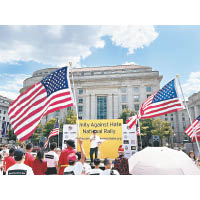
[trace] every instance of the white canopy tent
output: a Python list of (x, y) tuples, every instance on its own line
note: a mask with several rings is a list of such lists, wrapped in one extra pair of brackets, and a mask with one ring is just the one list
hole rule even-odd
[(129, 170), (131, 174), (136, 175), (200, 175), (200, 170), (190, 158), (184, 152), (175, 150), (165, 147), (146, 147), (145, 149), (141, 151), (136, 153), (132, 156), (129, 159)]

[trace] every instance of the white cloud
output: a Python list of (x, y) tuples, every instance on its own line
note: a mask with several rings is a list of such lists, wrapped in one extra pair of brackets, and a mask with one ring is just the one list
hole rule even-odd
[(126, 62), (121, 65), (138, 65), (134, 62)]
[(134, 50), (138, 48), (142, 48), (145, 46), (147, 46), (158, 37), (158, 33), (155, 30), (153, 26), (108, 26), (103, 28), (104, 33), (110, 35), (111, 37), (111, 39), (115, 45), (123, 47), (128, 49), (128, 53), (134, 53)]
[(19, 94), (19, 90), (23, 87), (23, 83), (24, 79), (25, 79), (31, 76), (29, 76), (24, 74), (9, 74), (3, 73), (5, 74), (0, 74), (0, 80), (4, 80), (0, 82), (0, 95), (4, 96), (11, 99), (15, 99)]
[(109, 36), (111, 39), (114, 45), (123, 47), (128, 49), (128, 53), (133, 53), (135, 49), (147, 46), (156, 39), (158, 35), (153, 26), (0, 26), (0, 62), (34, 61), (45, 64), (56, 65), (63, 65), (71, 61), (75, 64), (79, 63), (81, 58), (83, 59), (91, 55), (91, 48), (103, 48), (105, 45), (104, 36)]
[(199, 92), (200, 90), (200, 72), (191, 72), (189, 76), (189, 79), (183, 84), (182, 85), (183, 90), (184, 94), (186, 97), (187, 98), (194, 93)]

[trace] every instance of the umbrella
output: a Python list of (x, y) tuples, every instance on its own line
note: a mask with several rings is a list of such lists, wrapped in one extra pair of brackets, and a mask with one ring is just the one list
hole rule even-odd
[(188, 156), (188, 155), (181, 151), (174, 150), (166, 147), (146, 147), (145, 149), (141, 151), (136, 153), (129, 158), (129, 170), (130, 174), (137, 175), (200, 175), (200, 170)]

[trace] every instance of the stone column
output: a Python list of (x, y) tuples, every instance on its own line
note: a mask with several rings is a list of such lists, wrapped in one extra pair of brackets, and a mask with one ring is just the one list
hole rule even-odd
[(119, 116), (119, 98), (117, 94), (114, 94), (114, 119), (117, 119)]
[(86, 95), (86, 96), (85, 100), (86, 98), (85, 107), (84, 111), (85, 109), (85, 119), (90, 119), (90, 108), (91, 110), (90, 105), (90, 95)]
[(91, 97), (91, 119), (96, 119), (97, 118), (96, 113), (96, 99), (94, 94), (92, 94)]
[(107, 117), (108, 119), (112, 119), (112, 111), (113, 113), (112, 108), (112, 94), (109, 94), (107, 97)]

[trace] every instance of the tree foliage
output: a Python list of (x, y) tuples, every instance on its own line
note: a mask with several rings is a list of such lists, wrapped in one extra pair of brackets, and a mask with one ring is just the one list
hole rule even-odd
[(46, 137), (48, 137), (50, 132), (51, 132), (54, 127), (55, 123), (56, 123), (57, 119), (53, 118), (49, 120), (48, 120), (44, 126), (43, 129), (43, 135)]
[(152, 126), (153, 128), (152, 133), (153, 135), (157, 135), (160, 136), (161, 140), (164, 136), (165, 137), (169, 136), (172, 130), (169, 122), (165, 121), (161, 119), (156, 119), (152, 121)]
[(136, 112), (132, 110), (127, 109), (123, 109), (122, 113), (120, 114), (119, 119), (123, 119), (123, 123), (126, 124), (126, 120), (130, 117), (136, 115)]
[(77, 117), (74, 111), (73, 110), (69, 110), (67, 111), (66, 120), (66, 124), (76, 124), (77, 118)]

